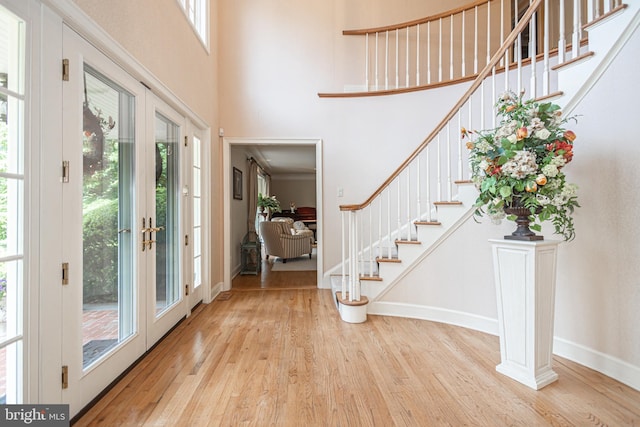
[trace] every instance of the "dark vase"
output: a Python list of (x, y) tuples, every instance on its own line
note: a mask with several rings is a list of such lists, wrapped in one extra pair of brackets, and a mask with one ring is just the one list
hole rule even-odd
[[(509, 215), (515, 215), (517, 227), (515, 231), (510, 235), (504, 236), (504, 239), (509, 240), (536, 241), (544, 240), (544, 237), (540, 235), (536, 235), (529, 227), (531, 210), (521, 205), (519, 198), (514, 198), (512, 205), (504, 207), (504, 212)], [(536, 210), (536, 214), (540, 212), (543, 209), (539, 206)]]

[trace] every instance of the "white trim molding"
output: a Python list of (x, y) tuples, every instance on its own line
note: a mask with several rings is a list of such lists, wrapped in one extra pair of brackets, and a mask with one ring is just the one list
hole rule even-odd
[(554, 354), (572, 361), (601, 373), (633, 388), (640, 391), (640, 367), (631, 364), (620, 359), (573, 342), (558, 337), (554, 337)]

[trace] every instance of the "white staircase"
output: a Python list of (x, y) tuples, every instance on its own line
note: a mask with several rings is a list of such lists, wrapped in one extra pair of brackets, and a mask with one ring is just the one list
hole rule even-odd
[[(459, 128), (486, 129), (496, 126), (493, 106), (497, 97), (508, 88), (515, 92), (537, 92), (526, 85), (537, 85), (534, 70), (544, 65), (537, 64), (520, 66), (514, 69), (499, 70), (500, 52), (494, 61), (488, 65), (462, 99), (412, 155), (384, 185), (362, 205), (341, 207), (343, 214), (343, 263), (331, 277), (331, 286), (334, 293), (347, 289), (354, 299), (361, 294), (369, 299), (367, 311), (372, 314), (385, 314), (383, 297), (393, 289), (395, 295), (405, 295), (403, 303), (412, 304), (412, 292), (421, 285), (407, 277), (453, 233), (473, 216), (473, 207), (477, 194), (474, 185), (468, 181), (469, 173), (465, 148), (459, 137)], [(588, 33), (588, 45), (583, 46), (560, 65), (555, 66), (551, 74), (552, 87), (557, 87), (558, 92), (546, 97), (561, 106), (565, 115), (571, 114), (576, 104), (591, 88), (638, 26), (640, 19), (640, 4), (634, 3), (613, 8), (607, 13), (596, 16), (590, 8), (593, 23), (583, 27)], [(531, 20), (542, 1), (533, 2), (523, 20)], [(517, 33), (504, 43), (517, 42)]]

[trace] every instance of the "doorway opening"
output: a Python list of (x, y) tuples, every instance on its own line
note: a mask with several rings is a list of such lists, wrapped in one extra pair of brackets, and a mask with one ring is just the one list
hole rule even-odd
[[(231, 289), (233, 276), (239, 272), (241, 245), (242, 238), (248, 230), (248, 206), (247, 185), (248, 173), (242, 173), (243, 179), (242, 198), (238, 198), (237, 189), (233, 187), (237, 172), (232, 176), (234, 169), (243, 171), (247, 163), (247, 153), (251, 153), (254, 148), (258, 148), (262, 152), (270, 153), (273, 158), (266, 157), (258, 160), (263, 163), (274, 164), (278, 162), (276, 156), (295, 156), (296, 153), (310, 150), (314, 159), (311, 174), (314, 180), (315, 192), (315, 200), (303, 204), (315, 204), (317, 221), (315, 239), (315, 255), (317, 262), (317, 269), (314, 273), (316, 287), (321, 287), (323, 270), (322, 235), (322, 139), (281, 139), (259, 138), (243, 138), (223, 137), (223, 196), (225, 201), (224, 206), (224, 246), (225, 250), (224, 261), (224, 281), (222, 290), (227, 291)], [(294, 179), (302, 173), (295, 163), (291, 163), (287, 172), (281, 169), (273, 174), (280, 179)], [(280, 200), (282, 209), (288, 210), (291, 203), (298, 203), (289, 196), (283, 196), (288, 198)]]

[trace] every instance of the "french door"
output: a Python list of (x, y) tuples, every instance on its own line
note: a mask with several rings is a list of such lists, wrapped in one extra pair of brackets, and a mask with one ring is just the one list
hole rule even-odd
[(63, 83), (63, 236), (62, 248), (66, 283), (63, 287), (63, 400), (71, 405), (71, 414), (76, 413), (148, 349), (188, 312), (183, 283), (184, 216), (183, 211), (183, 156), (185, 119), (154, 96), (151, 92), (66, 26), (63, 32), (63, 53), (68, 62), (68, 80)]

